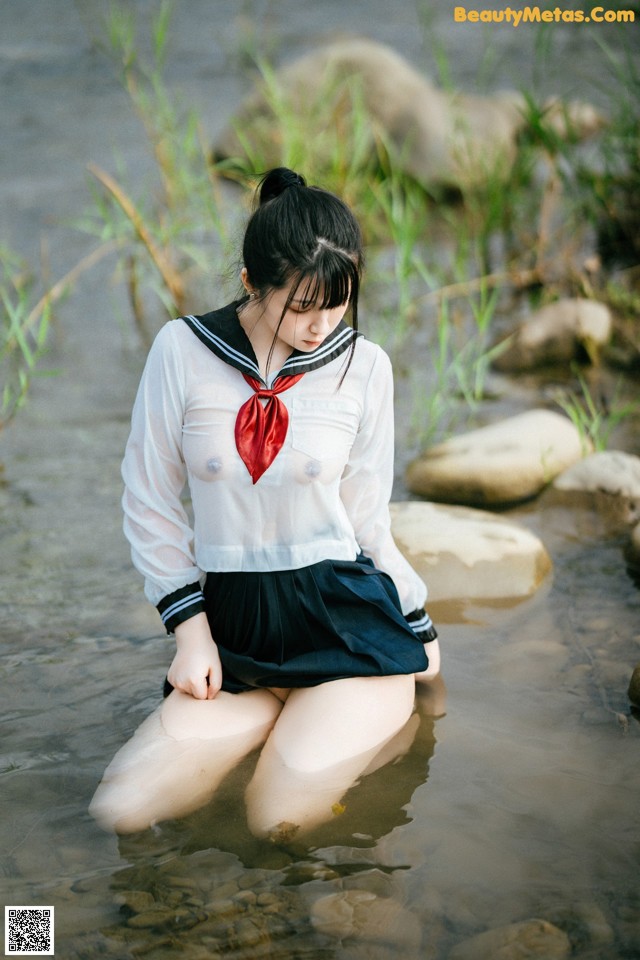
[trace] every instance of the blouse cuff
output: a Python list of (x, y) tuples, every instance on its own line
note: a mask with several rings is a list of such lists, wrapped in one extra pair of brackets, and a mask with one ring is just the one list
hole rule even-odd
[(177, 590), (163, 598), (157, 605), (158, 609), (168, 634), (172, 634), (179, 624), (205, 610), (204, 598), (199, 582), (195, 582)]
[(428, 613), (423, 609), (417, 609), (412, 612), (407, 614), (405, 618), (414, 631), (416, 635), (422, 643), (428, 643), (438, 638), (438, 633)]

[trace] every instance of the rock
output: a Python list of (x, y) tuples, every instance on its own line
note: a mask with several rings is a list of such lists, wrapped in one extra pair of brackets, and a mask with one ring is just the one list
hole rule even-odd
[(127, 926), (136, 928), (149, 929), (166, 926), (172, 923), (174, 916), (174, 910), (161, 906), (157, 906), (153, 909), (134, 914), (127, 920)]
[[(553, 489), (572, 494), (574, 505), (580, 505), (575, 494), (580, 494), (585, 506), (595, 508), (600, 516), (621, 530), (637, 524), (640, 519), (640, 457), (617, 450), (608, 450), (592, 454), (562, 472), (553, 482)], [(640, 547), (637, 536), (632, 533), (630, 541), (626, 548), (627, 560), (631, 566), (637, 565), (636, 556), (636, 547)]]
[(554, 488), (564, 491), (579, 491), (598, 494), (605, 494), (620, 499), (626, 505), (629, 523), (638, 522), (640, 507), (640, 457), (620, 451), (604, 451), (594, 453), (572, 465), (555, 479), (553, 484)]
[(610, 340), (613, 326), (611, 311), (606, 305), (587, 299), (577, 298), (559, 300), (544, 307), (531, 315), (507, 340), (506, 344), (494, 359), (494, 366), (498, 369), (507, 372), (523, 371), (549, 364), (565, 363), (585, 354), (591, 358)]
[(569, 904), (560, 904), (548, 914), (550, 921), (565, 931), (570, 938), (574, 952), (578, 956), (596, 956), (592, 951), (607, 947), (615, 941), (615, 934), (611, 924), (605, 913), (597, 903), (591, 902), (578, 902)]
[[(405, 172), (422, 184), (467, 187), (497, 173), (506, 176), (516, 156), (518, 135), (525, 126), (527, 105), (522, 95), (511, 90), (484, 97), (437, 89), (393, 49), (367, 39), (352, 39), (330, 43), (276, 70), (275, 77), (259, 84), (217, 140), (212, 153), (216, 158), (259, 156), (262, 169), (283, 163), (283, 140), (294, 135), (297, 147), (313, 144), (314, 169), (331, 168), (332, 130), (344, 141), (344, 131), (356, 126), (349, 117), (363, 103), (370, 123), (359, 136), (358, 145), (363, 164), (368, 162), (381, 135), (397, 153), (396, 161)], [(549, 103), (549, 121), (559, 129), (570, 127), (573, 135), (588, 135), (603, 124), (595, 111), (586, 104)], [(277, 99), (289, 120), (290, 131), (279, 125), (272, 109), (274, 80)], [(326, 135), (318, 139), (317, 128), (322, 127)]]
[(117, 895), (116, 899), (120, 904), (136, 914), (144, 913), (154, 909), (157, 905), (153, 895), (147, 891), (139, 890), (127, 890), (123, 891)]
[(640, 662), (634, 668), (628, 689), (628, 695), (630, 700), (635, 706), (640, 707)]
[(545, 547), (534, 534), (514, 522), (483, 511), (462, 507), (420, 502), (403, 502), (391, 504), (392, 531), (399, 548), (428, 584), (430, 601), (457, 599), (485, 599), (524, 598), (534, 593), (551, 568), (551, 561)]
[(532, 498), (560, 473), (582, 457), (585, 441), (576, 427), (562, 414), (546, 410), (533, 410), (452, 438), (429, 449), (409, 465), (406, 475), (407, 486), (412, 492), (433, 500), (482, 506), (511, 503)]
[(390, 942), (401, 956), (405, 951), (413, 956), (413, 951), (419, 947), (422, 937), (422, 929), (417, 917), (391, 898), (378, 896), (366, 890), (353, 889), (319, 898), (311, 907), (311, 920), (314, 927), (323, 934), (341, 939), (351, 937), (374, 942)]
[(469, 939), (458, 945), (450, 952), (448, 960), (529, 960), (535, 958), (539, 960), (562, 960), (570, 955), (571, 947), (569, 939), (562, 930), (547, 921), (539, 919), (532, 919), (527, 921), (516, 923), (480, 934)]

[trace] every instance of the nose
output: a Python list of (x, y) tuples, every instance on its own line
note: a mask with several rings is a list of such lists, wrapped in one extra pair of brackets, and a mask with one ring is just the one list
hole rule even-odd
[(330, 326), (331, 315), (330, 311), (328, 309), (315, 312), (310, 322), (309, 327), (310, 332), (320, 335), (324, 332), (329, 330)]

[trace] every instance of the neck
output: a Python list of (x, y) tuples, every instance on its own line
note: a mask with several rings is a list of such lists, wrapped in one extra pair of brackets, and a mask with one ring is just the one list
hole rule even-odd
[(261, 322), (263, 317), (263, 306), (257, 301), (249, 300), (240, 306), (237, 311), (239, 321), (252, 346), (262, 377), (266, 381), (270, 373), (280, 370), (293, 351), (291, 347), (274, 337), (272, 332), (265, 323)]

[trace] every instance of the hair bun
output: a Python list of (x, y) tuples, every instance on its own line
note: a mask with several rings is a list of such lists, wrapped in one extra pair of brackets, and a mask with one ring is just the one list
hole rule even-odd
[(283, 167), (278, 167), (268, 172), (262, 179), (259, 189), (259, 203), (261, 205), (279, 196), (287, 189), (293, 186), (306, 187), (306, 182), (304, 177), (290, 169)]

